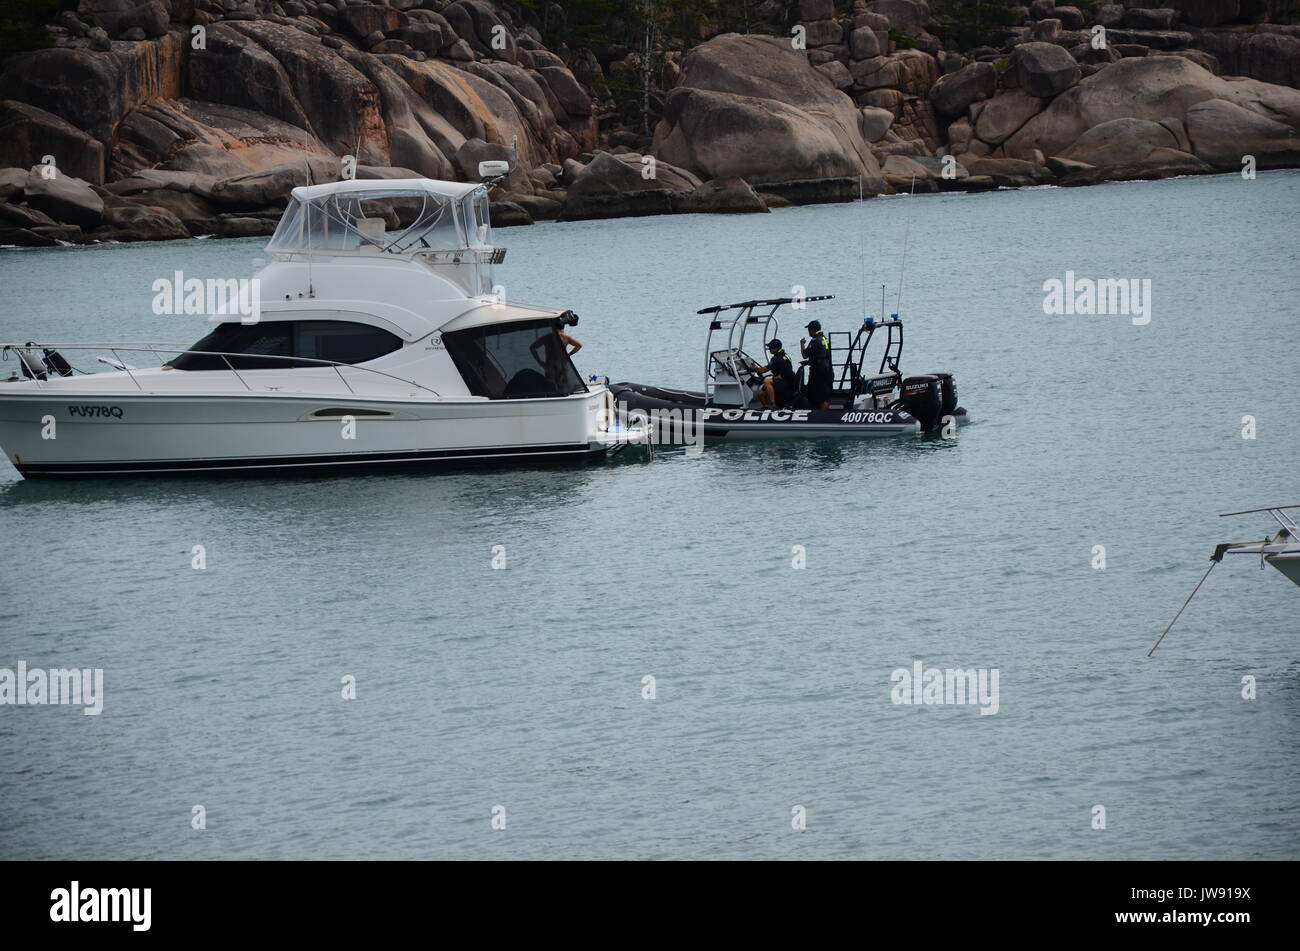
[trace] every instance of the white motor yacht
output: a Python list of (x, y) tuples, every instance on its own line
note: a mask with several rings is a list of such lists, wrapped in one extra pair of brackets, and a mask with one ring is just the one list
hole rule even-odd
[[(504, 302), (494, 295), (491, 270), (506, 250), (492, 246), (486, 185), (409, 179), (349, 181), (296, 188), (267, 249), (270, 257), (238, 307), (223, 306), (210, 333), (192, 347), (153, 343), (4, 344), (0, 355), (13, 360), (11, 380), (0, 382), (0, 446), (24, 477), (85, 477), (193, 473), (274, 473), (373, 470), (510, 460), (573, 460), (597, 457), (646, 440), (645, 429), (619, 425), (605, 382), (583, 381), (559, 333), (578, 321), (574, 313)], [(73, 365), (97, 358), (115, 369), (87, 374)]]

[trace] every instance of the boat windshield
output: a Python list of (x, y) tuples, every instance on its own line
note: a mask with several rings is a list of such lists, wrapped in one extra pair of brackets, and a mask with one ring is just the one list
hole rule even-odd
[(587, 387), (571, 361), (565, 344), (556, 332), (554, 320), (549, 318), (483, 326), (443, 333), (442, 340), (471, 393), (491, 399), (522, 399), (566, 396), (587, 391)]
[(293, 197), (266, 249), (271, 252), (334, 251), (354, 251), (366, 248), (397, 254), (418, 251), (452, 251), (490, 247), (489, 223), (486, 213), (486, 194), (481, 188), (459, 197), (438, 194), (423, 188), (396, 187), (389, 189), (343, 190), (311, 197)]

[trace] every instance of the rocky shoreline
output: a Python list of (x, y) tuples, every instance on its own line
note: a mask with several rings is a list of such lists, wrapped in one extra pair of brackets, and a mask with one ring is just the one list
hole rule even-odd
[[(551, 41), (565, 8), (467, 0), (330, 0), (84, 0), (46, 30), (52, 46), (10, 55), (0, 76), (0, 246), (269, 234), (293, 186), (343, 177), (473, 179), (482, 159), (507, 159), (518, 167), (491, 195), (496, 225), (670, 213), (760, 213), (782, 205), (847, 200), (899, 191), (961, 191), (1300, 167), (1300, 26), (1268, 23), (1269, 5), (1255, 0), (1171, 0), (1173, 7), (1055, 6), (1048, 0), (1006, 9), (1011, 23), (988, 34), (994, 42), (965, 49), (923, 0), (757, 3), (747, 32), (717, 32), (688, 49), (599, 51)], [(639, 80), (652, 125), (620, 115), (613, 91)]]

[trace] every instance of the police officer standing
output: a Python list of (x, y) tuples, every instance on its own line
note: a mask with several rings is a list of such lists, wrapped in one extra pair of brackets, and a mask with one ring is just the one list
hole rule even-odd
[(815, 409), (829, 409), (829, 401), (833, 388), (833, 373), (829, 343), (823, 332), (819, 321), (814, 320), (805, 325), (812, 339), (801, 339), (800, 346), (803, 362), (808, 368), (808, 378), (803, 390), (810, 406)]

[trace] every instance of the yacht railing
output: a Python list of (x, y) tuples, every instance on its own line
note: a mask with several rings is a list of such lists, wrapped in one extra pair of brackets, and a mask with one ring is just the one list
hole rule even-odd
[[(140, 369), (126, 364), (119, 355), (119, 351), (130, 353), (149, 353), (159, 360), (159, 367), (168, 366), (169, 360), (161, 354), (179, 355), (184, 354), (221, 357), (227, 367), (248, 391), (255, 391), (234, 366), (230, 359), (278, 361), (289, 364), (291, 368), (305, 363), (334, 369), (339, 378), (350, 394), (358, 395), (343, 374), (342, 369), (359, 370), (423, 390), (440, 397), (437, 391), (421, 383), (366, 366), (297, 356), (194, 350), (187, 345), (155, 342), (109, 343), (52, 343), (29, 342), (21, 344), (0, 344), (0, 357), (7, 359), (10, 350), (20, 356), (19, 368), (24, 368), (21, 355), (33, 358), (46, 366), (43, 351), (109, 351), (120, 369), (125, 372), (140, 391), (145, 390), (132, 371)], [(86, 376), (96, 375), (73, 367), (74, 371)], [(44, 381), (36, 377), (28, 377), (40, 387)], [(58, 374), (51, 370), (47, 375), (59, 378)], [(180, 370), (179, 372), (206, 372)]]
[(1285, 516), (1282, 512), (1293, 509), (1300, 509), (1300, 504), (1294, 505), (1272, 506), (1255, 509), (1221, 513), (1219, 517), (1225, 517), (1263, 512), (1267, 512), (1284, 528), (1294, 535), (1300, 531), (1299, 527), (1289, 514)]

